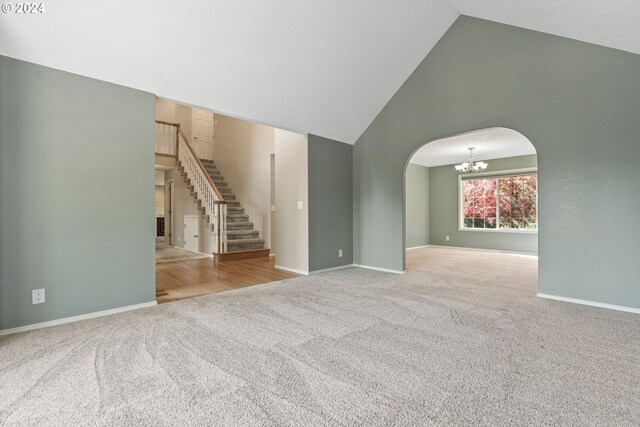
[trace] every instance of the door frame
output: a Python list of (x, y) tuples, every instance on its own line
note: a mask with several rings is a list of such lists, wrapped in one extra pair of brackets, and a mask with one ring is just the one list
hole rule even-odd
[(172, 246), (174, 245), (174, 226), (175, 222), (174, 218), (175, 206), (175, 186), (174, 179), (165, 180), (165, 242)]
[(270, 201), (269, 236), (270, 256), (276, 256), (276, 190), (275, 182), (276, 184), (275, 175), (275, 153), (270, 153)]

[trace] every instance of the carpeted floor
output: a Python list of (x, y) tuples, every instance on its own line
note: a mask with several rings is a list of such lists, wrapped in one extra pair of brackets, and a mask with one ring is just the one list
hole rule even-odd
[(187, 250), (162, 243), (156, 242), (156, 263), (172, 262), (196, 259), (210, 258), (213, 256), (201, 253), (193, 252)]
[(396, 275), (354, 268), (166, 304), (152, 308), (0, 338), (0, 425), (360, 425), (368, 426), (453, 425), (638, 425), (640, 418), (640, 316), (536, 298), (536, 259), (497, 253), (430, 248), (409, 252), (410, 273)]

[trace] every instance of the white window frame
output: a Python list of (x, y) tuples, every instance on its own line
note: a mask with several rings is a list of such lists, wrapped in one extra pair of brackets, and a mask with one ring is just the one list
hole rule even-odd
[[(505, 170), (497, 171), (466, 174), (458, 174), (458, 231), (469, 232), (509, 233), (528, 234), (537, 234), (539, 229), (539, 212), (538, 208), (539, 192), (539, 185), (537, 185), (536, 192), (536, 230), (499, 228), (499, 196), (496, 194), (496, 201), (497, 205), (496, 218), (497, 223), (495, 229), (481, 228), (468, 228), (464, 227), (464, 198), (463, 181), (468, 179), (479, 178), (497, 178), (509, 176), (537, 174), (537, 168), (520, 168), (522, 169)], [(496, 192), (499, 192), (499, 185), (496, 185)]]

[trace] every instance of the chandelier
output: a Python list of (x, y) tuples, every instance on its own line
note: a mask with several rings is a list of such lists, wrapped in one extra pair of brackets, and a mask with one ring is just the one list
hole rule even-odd
[(455, 169), (460, 173), (473, 173), (478, 172), (487, 168), (488, 164), (482, 161), (476, 162), (473, 156), (473, 151), (476, 147), (469, 147), (468, 150), (470, 151), (469, 158), (468, 162), (464, 162), (458, 165), (455, 165)]

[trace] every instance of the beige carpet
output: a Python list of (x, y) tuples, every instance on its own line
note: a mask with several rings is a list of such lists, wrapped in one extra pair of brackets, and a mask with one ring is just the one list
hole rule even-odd
[(354, 268), (166, 304), (153, 308), (0, 338), (0, 425), (239, 425), (295, 426), (354, 425), (372, 426), (453, 425), (511, 425), (637, 426), (640, 419), (640, 316), (536, 298), (536, 259), (503, 254), (431, 248), (410, 252), (412, 271), (402, 276)]
[(190, 251), (172, 246), (156, 241), (156, 263), (172, 262), (179, 261), (208, 258), (213, 257), (210, 255), (204, 254)]

